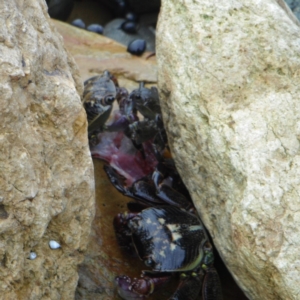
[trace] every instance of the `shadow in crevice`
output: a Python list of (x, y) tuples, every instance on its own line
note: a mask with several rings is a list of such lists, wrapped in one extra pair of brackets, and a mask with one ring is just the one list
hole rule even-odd
[(9, 215), (5, 209), (5, 206), (4, 205), (0, 205), (0, 220), (2, 220), (7, 219)]

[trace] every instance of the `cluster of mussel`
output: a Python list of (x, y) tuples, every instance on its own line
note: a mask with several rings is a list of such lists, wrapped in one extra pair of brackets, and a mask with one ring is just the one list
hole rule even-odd
[[(114, 228), (119, 245), (123, 250), (131, 253), (135, 251), (139, 257), (150, 270), (142, 271), (141, 278), (131, 278), (125, 275), (117, 276), (115, 280), (119, 295), (124, 299), (144, 299), (160, 288), (173, 276), (179, 275), (180, 279), (177, 289), (169, 299), (197, 299), (201, 293), (204, 300), (222, 300), (221, 286), (218, 275), (213, 265), (214, 261), (213, 249), (204, 226), (196, 212), (189, 195), (177, 171), (169, 151), (166, 134), (163, 124), (157, 89), (155, 87), (147, 88), (141, 83), (139, 87), (129, 94), (125, 88), (119, 87), (116, 79), (106, 70), (103, 75), (90, 78), (85, 82), (84, 97), (84, 106), (86, 110), (88, 119), (88, 132), (92, 156), (106, 160), (107, 163), (104, 168), (111, 182), (118, 191), (134, 200), (127, 204), (128, 212), (118, 214), (114, 219)], [(116, 109), (113, 109), (115, 99), (117, 103)]]
[[(154, 51), (153, 47), (155, 36), (153, 32), (155, 27), (156, 17), (152, 14), (157, 15), (159, 8), (160, 0), (155, 1), (151, 0), (143, 1), (142, 6), (138, 1), (116, 0), (99, 0), (100, 7), (102, 7), (105, 12), (113, 18), (116, 18), (105, 24), (92, 23), (88, 25), (80, 18), (72, 20), (71, 24), (82, 29), (104, 35), (113, 39), (127, 46), (127, 51), (134, 55), (142, 55), (146, 49), (149, 51)], [(65, 21), (69, 18), (74, 6), (75, 0), (46, 0), (49, 15), (53, 18)], [(139, 24), (139, 17), (141, 13), (149, 16), (145, 16), (147, 23), (151, 20), (151, 25)], [(78, 6), (76, 5), (74, 10), (79, 10)], [(89, 21), (85, 16), (85, 21)], [(85, 15), (79, 12), (79, 15)], [(102, 10), (98, 7), (99, 10)]]

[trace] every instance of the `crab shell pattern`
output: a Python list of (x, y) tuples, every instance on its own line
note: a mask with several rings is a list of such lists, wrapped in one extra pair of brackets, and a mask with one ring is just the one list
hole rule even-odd
[(139, 214), (129, 221), (128, 227), (132, 232), (132, 238), (137, 251), (140, 257), (153, 271), (162, 272), (177, 272), (190, 271), (199, 266), (202, 261), (204, 256), (203, 245), (209, 240), (202, 224), (198, 217), (182, 209), (171, 206), (162, 206), (157, 208), (148, 208), (143, 210)]

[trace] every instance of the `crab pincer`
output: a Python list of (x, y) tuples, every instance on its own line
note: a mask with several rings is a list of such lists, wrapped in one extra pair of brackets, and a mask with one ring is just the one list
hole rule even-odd
[(127, 238), (131, 235), (131, 241), (139, 257), (144, 261), (145, 265), (151, 268), (151, 271), (144, 271), (141, 277), (132, 279), (127, 276), (120, 276), (116, 277), (117, 288), (120, 296), (127, 300), (134, 299), (144, 299), (155, 291), (170, 278), (172, 273), (181, 273), (181, 280), (176, 292), (168, 299), (179, 300), (196, 300), (202, 288), (204, 300), (222, 300), (221, 287), (218, 276), (213, 267), (213, 263), (214, 259), (211, 246), (203, 224), (197, 216), (177, 207), (171, 206), (162, 206), (143, 209), (141, 212), (127, 217), (127, 221), (122, 223), (125, 227)]

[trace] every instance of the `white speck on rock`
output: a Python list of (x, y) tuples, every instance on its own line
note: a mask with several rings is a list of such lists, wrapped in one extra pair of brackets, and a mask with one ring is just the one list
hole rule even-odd
[(61, 248), (61, 245), (57, 242), (53, 240), (50, 240), (49, 243), (49, 247), (52, 249), (57, 249)]
[(35, 252), (30, 252), (29, 259), (32, 260), (36, 259), (37, 255)]

